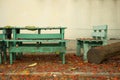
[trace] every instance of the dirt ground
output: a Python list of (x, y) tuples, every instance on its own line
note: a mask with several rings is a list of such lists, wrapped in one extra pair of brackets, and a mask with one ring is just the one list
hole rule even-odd
[[(25, 54), (20, 58), (14, 61), (15, 62), (11, 65), (9, 64), (9, 60), (6, 62), (0, 65), (0, 80), (120, 80), (120, 55), (118, 56), (113, 57), (107, 60), (100, 64), (96, 64), (85, 62), (83, 61), (82, 56), (76, 56), (75, 52), (76, 48), (75, 49), (76, 44), (75, 40), (70, 40), (68, 44), (67, 42), (67, 49), (66, 60), (66, 64), (62, 64), (62, 62), (60, 58), (59, 54), (30, 54), (32, 55)], [(108, 43), (112, 43), (117, 41), (111, 41)]]

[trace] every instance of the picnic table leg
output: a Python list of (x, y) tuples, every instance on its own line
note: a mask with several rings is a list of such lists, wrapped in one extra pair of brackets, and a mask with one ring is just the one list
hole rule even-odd
[(76, 49), (76, 55), (79, 56), (81, 55), (81, 46), (79, 41), (77, 41), (77, 49), (76, 47), (77, 51)]
[(4, 60), (5, 63), (7, 59), (6, 47), (4, 44), (3, 48)]
[(87, 43), (83, 43), (83, 47), (84, 51), (83, 58), (84, 61), (87, 61), (87, 53), (89, 49), (89, 44)]
[(13, 62), (13, 55), (11, 51), (10, 53), (10, 64), (14, 63)]
[[(20, 57), (24, 56), (23, 55), (22, 51), (20, 54)], [(20, 42), (20, 45), (22, 45), (22, 42)]]
[(23, 53), (21, 52), (19, 53), (18, 54), (18, 58), (21, 59), (23, 55)]
[(4, 62), (8, 61), (7, 60), (7, 55), (6, 51), (2, 54), (4, 54)]
[(60, 53), (60, 56), (62, 60), (62, 64), (65, 64), (65, 53), (61, 52), (63, 53)]
[(2, 55), (0, 51), (0, 64), (2, 64)]
[[(16, 60), (16, 53), (14, 51), (13, 56), (13, 60)], [(17, 46), (17, 42), (13, 42), (13, 45), (16, 46)]]
[(13, 53), (13, 60), (16, 60), (16, 53)]
[[(18, 54), (18, 58), (21, 58), (23, 54), (24, 53), (20, 52)], [(20, 45), (22, 45), (22, 42), (17, 43)]]

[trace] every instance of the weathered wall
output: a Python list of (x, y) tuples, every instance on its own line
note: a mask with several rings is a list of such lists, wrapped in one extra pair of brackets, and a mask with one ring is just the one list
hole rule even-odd
[(73, 39), (81, 37), (89, 37), (91, 32), (91, 30), (93, 25), (97, 25), (108, 24), (109, 26), (109, 30), (108, 34), (109, 38), (113, 37), (116, 38), (120, 38), (120, 0), (0, 0), (0, 26), (11, 25), (16, 26), (20, 26), (33, 25), (42, 27), (45, 26), (65, 26), (67, 27), (66, 31), (65, 38), (71, 38)]

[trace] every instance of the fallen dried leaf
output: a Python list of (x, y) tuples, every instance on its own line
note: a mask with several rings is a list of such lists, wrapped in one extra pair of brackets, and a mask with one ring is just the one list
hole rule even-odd
[(34, 63), (27, 66), (31, 67), (38, 65), (36, 64), (38, 63)]
[(30, 74), (30, 71), (28, 70), (24, 70), (20, 73), (28, 75)]
[(76, 70), (78, 68), (71, 68), (70, 71)]

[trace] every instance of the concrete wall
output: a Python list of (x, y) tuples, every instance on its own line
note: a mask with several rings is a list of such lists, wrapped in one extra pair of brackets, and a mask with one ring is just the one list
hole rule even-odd
[(66, 40), (67, 39), (73, 39), (81, 37), (90, 37), (93, 25), (100, 25), (105, 24), (109, 25), (109, 29), (108, 36), (110, 38), (120, 38), (120, 0), (0, 0), (0, 26), (10, 25), (13, 26), (20, 26), (33, 25), (42, 27), (49, 26), (63, 26), (67, 27), (65, 35)]

